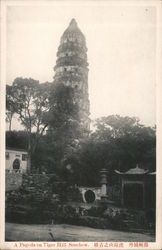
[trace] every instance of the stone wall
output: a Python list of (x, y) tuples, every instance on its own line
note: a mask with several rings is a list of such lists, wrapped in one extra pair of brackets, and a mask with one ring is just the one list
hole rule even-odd
[(15, 190), (19, 188), (20, 188), (21, 184), (22, 186), (23, 175), (22, 173), (10, 172), (12, 173), (6, 172), (5, 179), (5, 187), (6, 191)]
[(83, 201), (87, 203), (86, 197), (84, 196), (86, 196), (86, 192), (90, 190), (91, 191), (93, 192), (95, 197), (94, 200), (94, 201), (102, 199), (101, 198), (101, 187), (79, 187), (79, 189), (82, 195)]
[(41, 188), (48, 189), (48, 183), (50, 179), (53, 175), (36, 174), (32, 174), (30, 175), (14, 172), (6, 172), (5, 176), (6, 184), (6, 191), (16, 190), (20, 188), (21, 186), (27, 188), (27, 189), (34, 188)]

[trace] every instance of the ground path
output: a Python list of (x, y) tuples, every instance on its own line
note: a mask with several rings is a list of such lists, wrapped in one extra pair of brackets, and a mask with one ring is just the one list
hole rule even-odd
[(155, 240), (153, 236), (145, 234), (138, 233), (124, 232), (117, 231), (105, 229), (95, 229), (87, 227), (70, 225), (65, 224), (55, 225), (28, 225), (24, 224), (6, 223), (6, 240), (15, 241), (117, 241), (124, 242), (128, 241), (141, 242), (151, 242)]

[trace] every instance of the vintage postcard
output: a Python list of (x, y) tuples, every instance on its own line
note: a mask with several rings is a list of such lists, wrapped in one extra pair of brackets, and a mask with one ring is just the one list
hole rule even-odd
[(124, 1), (120, 0), (58, 1), (1, 0), (1, 56), (0, 111), (1, 115), (0, 130), (0, 249), (107, 249), (162, 249), (162, 167), (162, 69), (162, 0)]

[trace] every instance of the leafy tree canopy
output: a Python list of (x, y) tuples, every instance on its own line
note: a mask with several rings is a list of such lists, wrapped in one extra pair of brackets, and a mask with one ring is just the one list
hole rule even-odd
[(90, 137), (83, 141), (82, 140), (80, 148), (76, 154), (72, 155), (69, 159), (71, 166), (73, 166), (74, 175), (74, 180), (80, 184), (84, 182), (85, 185), (99, 185), (99, 173), (102, 168), (107, 168), (109, 173), (109, 181), (112, 182), (117, 179), (114, 174), (114, 170), (117, 169), (123, 172), (131, 168), (135, 168), (137, 163), (141, 168), (149, 169), (151, 171), (155, 171), (156, 165), (156, 141), (155, 128), (147, 127), (141, 124), (140, 123), (138, 118), (132, 117), (122, 117), (118, 115), (111, 115), (113, 116), (103, 117), (96, 120), (95, 124), (96, 130), (91, 133)]
[[(34, 151), (40, 138), (41, 137), (45, 129), (48, 125), (45, 117), (48, 112), (49, 108), (49, 101), (50, 83), (39, 84), (39, 81), (29, 78), (23, 78), (19, 77), (14, 80), (12, 86), (7, 86), (6, 91), (6, 97), (7, 109), (12, 110), (16, 113), (21, 123), (24, 127), (28, 137), (28, 151), (29, 155), (28, 162), (30, 169), (30, 161), (31, 155)], [(35, 140), (33, 144), (32, 140), (32, 129), (35, 129), (36, 133), (35, 134)]]

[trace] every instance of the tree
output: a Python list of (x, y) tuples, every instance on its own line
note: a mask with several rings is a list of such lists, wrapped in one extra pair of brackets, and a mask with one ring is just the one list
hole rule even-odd
[(6, 131), (6, 147), (8, 147), (20, 149), (20, 148), (26, 150), (27, 150), (28, 146), (27, 134), (26, 131)]
[(12, 86), (7, 85), (6, 88), (6, 122), (10, 123), (9, 124), (9, 131), (11, 131), (12, 119), (14, 115), (14, 114), (16, 111), (16, 109), (12, 94)]
[(98, 139), (96, 140), (103, 141), (109, 141), (109, 151), (111, 152), (110, 163), (116, 167), (122, 170), (127, 169), (134, 166), (138, 164), (142, 167), (153, 169), (155, 169), (155, 162), (156, 140), (156, 134), (155, 128), (147, 127), (141, 124), (138, 118), (134, 117), (122, 117), (118, 115), (111, 115), (113, 116), (104, 117), (97, 119), (96, 124), (96, 132), (92, 135)]
[(137, 163), (139, 167), (148, 169), (151, 171), (155, 171), (156, 167), (156, 139), (155, 128), (147, 127), (141, 124), (138, 118), (132, 117), (122, 117), (118, 115), (111, 115), (113, 116), (103, 117), (96, 120), (95, 125), (96, 130), (86, 139), (81, 141), (79, 150), (68, 159), (71, 165), (72, 169), (72, 175), (71, 177), (73, 182), (82, 185), (87, 185), (96, 186), (100, 185), (100, 175), (99, 173), (102, 168), (106, 168), (108, 171), (108, 178), (109, 184), (116, 183), (117, 179), (116, 175), (114, 174), (114, 170), (117, 169), (124, 172), (131, 168), (135, 168)]
[(74, 90), (71, 86), (66, 86), (60, 83), (54, 84), (51, 93), (49, 101), (50, 105), (50, 109), (48, 117), (48, 121), (51, 133), (49, 131), (50, 140), (52, 145), (50, 146), (57, 151), (57, 165), (61, 166), (65, 162), (68, 155), (72, 153), (77, 145), (81, 136), (82, 130), (81, 132), (80, 126), (79, 109), (78, 104), (75, 98)]
[(51, 90), (51, 83), (47, 82), (44, 83), (40, 84), (39, 84), (37, 89), (36, 90), (34, 102), (35, 110), (35, 119), (34, 126), (36, 129), (35, 138), (35, 142), (33, 146), (33, 152), (35, 151), (36, 147), (37, 146), (40, 139), (44, 133), (46, 128), (48, 127), (49, 111), (50, 106), (49, 103), (49, 98)]
[[(42, 85), (37, 81), (30, 78), (29, 79), (25, 78), (16, 78), (13, 83), (9, 90), (9, 92), (7, 88), (7, 93), (8, 99), (12, 100), (11, 105), (18, 117), (21, 123), (24, 127), (26, 131), (28, 138), (28, 169), (30, 172), (31, 166), (31, 155), (34, 151), (41, 135), (42, 135), (48, 125), (45, 118), (47, 112), (48, 112), (49, 107), (48, 96), (49, 98), (50, 84), (48, 83), (42, 84)], [(35, 140), (33, 144), (32, 142), (32, 132), (35, 128)]]

